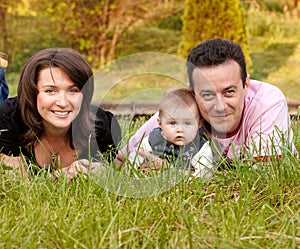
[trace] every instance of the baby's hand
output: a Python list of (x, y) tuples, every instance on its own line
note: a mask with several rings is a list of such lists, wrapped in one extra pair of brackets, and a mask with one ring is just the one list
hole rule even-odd
[(147, 160), (141, 165), (141, 168), (145, 168), (143, 169), (149, 168), (153, 168), (159, 171), (160, 170), (165, 168), (169, 168), (169, 164), (168, 161), (164, 160), (157, 156), (145, 150), (141, 149), (139, 149), (138, 154)]

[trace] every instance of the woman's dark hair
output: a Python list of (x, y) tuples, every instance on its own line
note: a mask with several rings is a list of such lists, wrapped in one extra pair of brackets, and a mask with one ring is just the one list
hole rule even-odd
[(72, 125), (76, 125), (75, 129), (77, 133), (72, 140), (72, 128), (69, 132), (70, 139), (69, 139), (71, 148), (75, 148), (73, 143), (79, 144), (81, 146), (86, 146), (88, 140), (85, 140), (89, 135), (91, 123), (90, 114), (90, 105), (94, 89), (94, 80), (92, 70), (88, 63), (76, 50), (69, 48), (49, 48), (40, 51), (33, 55), (25, 64), (21, 72), (18, 88), (18, 98), (22, 121), (30, 128), (22, 137), (22, 143), (26, 146), (31, 146), (37, 138), (41, 137), (44, 130), (42, 119), (37, 108), (37, 98), (38, 92), (37, 83), (41, 70), (49, 68), (59, 68), (68, 75), (71, 81), (81, 90), (83, 97), (81, 108), (76, 120)]
[(246, 80), (247, 76), (245, 56), (240, 45), (231, 41), (223, 39), (218, 38), (214, 39), (208, 40), (199, 44), (190, 51), (187, 60), (187, 67), (190, 87), (194, 91), (193, 72), (195, 68), (214, 67), (225, 63), (231, 61), (235, 61), (239, 65), (243, 87), (245, 87)]

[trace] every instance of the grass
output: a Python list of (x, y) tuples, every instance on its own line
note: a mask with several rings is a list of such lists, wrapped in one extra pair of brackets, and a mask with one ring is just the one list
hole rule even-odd
[[(107, 188), (96, 179), (80, 177), (69, 182), (62, 177), (55, 181), (50, 179), (45, 175), (34, 176), (30, 179), (13, 179), (10, 175), (0, 174), (0, 230), (1, 234), (0, 243), (0, 248), (274, 248), (298, 248), (300, 244), (299, 222), (300, 182), (299, 159), (291, 155), (287, 155), (281, 162), (257, 163), (258, 169), (254, 170), (251, 165), (240, 161), (234, 163), (235, 170), (227, 169), (218, 172), (208, 181), (191, 178), (186, 178), (161, 193), (157, 189), (151, 194), (141, 198), (127, 197), (115, 194), (110, 187), (114, 179), (108, 178)], [(124, 133), (133, 133), (143, 121), (138, 121), (134, 126), (125, 119), (119, 119)], [(294, 121), (295, 143), (298, 149), (300, 144), (299, 124)]]
[[(300, 242), (300, 181), (299, 158), (287, 154), (282, 161), (259, 164), (257, 170), (247, 163), (239, 161), (234, 163), (235, 170), (226, 169), (219, 171), (208, 181), (200, 181), (194, 178), (186, 179), (159, 194), (159, 188), (155, 194), (138, 198), (116, 195), (98, 181), (80, 177), (69, 182), (62, 178), (54, 181), (43, 175), (33, 177), (29, 179), (15, 179), (10, 176), (0, 172), (0, 248), (223, 248), (300, 248)], [(253, 66), (251, 74), (252, 78), (269, 81), (279, 86), (289, 98), (299, 99), (300, 85), (298, 81), (300, 70), (297, 70), (299, 53), (299, 34), (297, 21), (280, 18), (275, 19), (272, 13), (253, 12), (249, 12), (248, 31), (252, 35), (249, 40)], [(157, 95), (161, 94), (161, 90), (173, 84), (176, 77), (155, 76), (136, 76), (136, 71), (130, 71), (113, 87), (99, 77), (99, 90), (105, 82), (106, 91), (96, 90), (97, 100), (104, 98), (124, 99), (130, 101), (136, 96), (140, 99), (150, 101), (155, 97), (141, 94), (143, 89), (156, 89)], [(124, 141), (131, 136), (144, 120), (140, 120), (134, 125), (127, 119), (120, 119)], [(162, 44), (169, 51), (154, 49), (150, 51), (173, 53), (176, 49), (176, 35), (171, 36), (172, 46), (167, 46), (168, 39), (162, 39), (164, 34), (173, 35), (168, 32), (159, 32)], [(17, 79), (18, 75), (9, 73), (8, 78), (12, 95), (16, 94)], [(294, 122), (295, 144), (299, 151), (300, 145), (299, 120)], [(146, 35), (150, 38), (154, 37), (156, 29), (149, 29)], [(133, 52), (141, 52), (142, 47), (134, 46)], [(151, 67), (155, 72), (157, 64), (155, 60)], [(145, 62), (132, 65), (136, 68)], [(137, 78), (140, 84), (133, 85)], [(116, 179), (107, 178), (111, 183)], [(146, 85), (151, 79), (151, 86)]]

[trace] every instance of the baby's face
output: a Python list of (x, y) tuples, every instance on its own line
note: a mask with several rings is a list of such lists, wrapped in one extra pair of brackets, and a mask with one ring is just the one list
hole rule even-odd
[(159, 120), (159, 125), (162, 130), (166, 140), (170, 142), (179, 146), (183, 146), (188, 144), (193, 141), (198, 131), (200, 124), (198, 110), (196, 105), (192, 105), (191, 107), (180, 108), (174, 109), (176, 108), (164, 112), (161, 116)]

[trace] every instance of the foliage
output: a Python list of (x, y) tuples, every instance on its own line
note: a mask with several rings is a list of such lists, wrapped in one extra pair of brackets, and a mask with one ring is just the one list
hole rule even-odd
[(164, 30), (167, 29), (181, 31), (182, 29), (182, 22), (181, 17), (183, 13), (183, 11), (181, 11), (177, 13), (166, 18), (158, 20), (157, 23), (157, 27)]
[[(266, 8), (264, 2), (275, 2), (281, 5), (287, 2), (291, 5), (292, 0), (255, 1), (241, 0), (244, 11), (245, 26), (252, 63), (250, 70), (251, 78), (268, 82), (276, 85), (281, 88), (288, 98), (299, 99), (300, 88), (299, 51), (300, 46), (299, 19), (294, 17), (290, 11), (271, 11)], [(37, 11), (43, 1), (38, 1), (36, 6), (31, 7), (30, 2), (38, 0), (7, 1), (3, 0), (0, 6), (6, 6), (6, 27), (7, 35), (2, 35), (0, 41), (0, 50), (9, 52), (9, 63), (7, 77), (11, 96), (15, 95), (18, 78), (22, 65), (31, 55), (42, 48), (56, 46), (69, 46), (73, 41), (67, 40), (55, 30), (50, 28), (53, 24), (48, 17), (43, 19), (37, 16), (38, 12), (43, 17), (43, 10)], [(157, 4), (157, 8), (149, 7), (152, 11), (148, 13), (147, 18), (137, 20), (134, 24), (124, 30), (116, 45), (115, 58), (123, 57), (128, 55), (147, 51), (176, 54), (180, 40), (180, 31), (172, 30), (173, 26), (166, 25), (171, 18), (174, 23), (181, 23), (178, 13), (181, 13), (183, 0), (177, 1), (160, 1), (161, 5)], [(126, 85), (126, 89), (116, 88), (116, 93), (111, 95), (115, 96), (126, 97), (127, 89), (136, 89), (142, 86), (151, 87), (152, 81), (145, 79), (142, 84), (132, 81)], [(7, 51), (2, 41), (7, 37), (8, 46)], [(287, 9), (284, 4), (282, 9)], [(169, 2), (165, 6), (163, 2)]]
[(158, 13), (153, 14), (153, 7), (155, 6), (162, 10), (167, 7), (172, 9), (172, 5), (159, 0), (154, 1), (146, 0), (141, 1), (137, 0), (133, 1), (109, 0), (111, 1), (104, 0), (100, 1), (88, 0), (84, 1), (78, 0), (73, 0), (63, 1), (55, 0), (50, 2), (45, 0), (32, 0), (34, 6), (39, 14), (38, 17), (42, 19), (44, 24), (46, 20), (50, 20), (50, 28), (57, 31), (61, 37), (68, 41), (68, 45), (81, 51), (87, 58), (94, 68), (102, 66), (106, 63), (112, 61), (115, 57), (115, 53), (116, 45), (123, 36), (125, 31), (131, 26), (139, 20), (152, 20)]
[(253, 2), (246, 7), (245, 16), (246, 28), (249, 38), (249, 46), (251, 49), (251, 57), (253, 62), (251, 72), (251, 78), (268, 82), (277, 86), (283, 91), (289, 101), (299, 102), (300, 82), (300, 72), (297, 68), (299, 64), (300, 45), (299, 41), (300, 37), (299, 28), (299, 19), (295, 19), (291, 13), (287, 13), (281, 14), (277, 12), (268, 11)]
[(183, 16), (182, 17), (183, 23), (182, 36), (182, 40), (179, 45), (178, 54), (184, 58), (186, 58), (190, 49), (202, 41), (214, 38), (222, 38), (234, 41), (240, 44), (244, 51), (249, 68), (251, 65), (251, 60), (249, 54), (246, 32), (244, 26), (243, 12), (239, 4), (239, 0), (209, 0), (204, 1), (192, 0), (187, 0)]

